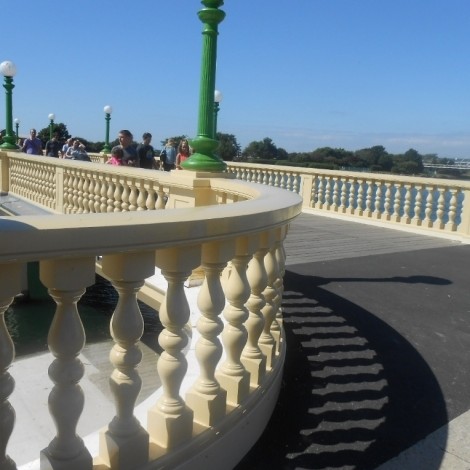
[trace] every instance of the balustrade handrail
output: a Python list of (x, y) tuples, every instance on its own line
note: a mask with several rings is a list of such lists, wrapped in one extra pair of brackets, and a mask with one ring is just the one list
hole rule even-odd
[[(215, 175), (182, 171), (169, 174), (130, 168), (113, 168), (97, 163), (72, 162), (0, 152), (1, 190), (49, 208), (52, 215), (0, 217), (0, 393), (3, 405), (0, 410), (0, 449), (8, 449), (9, 440), (14, 441), (14, 413), (7, 401), (14, 392), (14, 379), (8, 370), (14, 359), (14, 348), (3, 314), (21, 289), (25, 263), (39, 260), (40, 278), (57, 305), (47, 340), (53, 358), (48, 374), (54, 386), (49, 398), (49, 410), (56, 427), (56, 435), (41, 452), (40, 468), (67, 469), (158, 468), (165, 464), (175, 468), (232, 468), (260, 435), (272, 412), (281, 382), (285, 351), (281, 318), (282, 282), (285, 259), (283, 244), (289, 224), (301, 211), (301, 198), (296, 194), (233, 179), (227, 174)], [(116, 414), (96, 437), (100, 452), (93, 456), (75, 431), (83, 409), (84, 398), (79, 385), (84, 373), (79, 356), (86, 340), (77, 305), (87, 286), (94, 284), (96, 257), (100, 256), (101, 269), (119, 293), (119, 299), (110, 322), (114, 345), (109, 356), (114, 369), (109, 379), (116, 404)], [(168, 286), (158, 314), (164, 328), (158, 339), (163, 351), (156, 366), (163, 387), (142, 421), (135, 416), (135, 402), (140, 390), (139, 365), (142, 356), (138, 346), (144, 325), (136, 300), (138, 291), (158, 270)], [(194, 308), (199, 315), (188, 354), (186, 326), (190, 318), (190, 306), (183, 287), (188, 277), (196, 268), (205, 274)], [(0, 467), (10, 470), (17, 466), (6, 454), (0, 456)], [(193, 383), (186, 387), (188, 372), (197, 370)], [(29, 194), (19, 194), (21, 177)], [(110, 204), (115, 195), (119, 205)], [(188, 368), (190, 358), (195, 364)]]
[(386, 223), (396, 228), (416, 230), (446, 236), (455, 235), (465, 238), (470, 236), (470, 182), (464, 181), (388, 174), (306, 168), (235, 162), (228, 162), (228, 172), (233, 174), (238, 179), (286, 189), (303, 196), (303, 210), (326, 215), (340, 216), (372, 223)]

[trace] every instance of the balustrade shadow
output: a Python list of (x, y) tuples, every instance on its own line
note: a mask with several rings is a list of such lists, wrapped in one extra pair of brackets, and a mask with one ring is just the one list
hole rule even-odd
[[(430, 367), (419, 353), (405, 338), (370, 311), (326, 290), (325, 286), (334, 281), (348, 282), (421, 283), (432, 285), (450, 284), (448, 280), (431, 276), (419, 276), (380, 278), (326, 278), (304, 275), (287, 271), (284, 280), (285, 288), (283, 306), (287, 351), (282, 389), (276, 409), (263, 436), (236, 468), (240, 470), (268, 467), (275, 469), (374, 469), (447, 423), (448, 417), (442, 391)], [(431, 470), (439, 468), (441, 459), (438, 455)], [(440, 447), (444, 453), (446, 436), (444, 432)]]

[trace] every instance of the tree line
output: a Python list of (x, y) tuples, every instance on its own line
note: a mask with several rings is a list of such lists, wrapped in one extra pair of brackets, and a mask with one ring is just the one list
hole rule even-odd
[[(276, 146), (272, 139), (267, 137), (259, 141), (252, 141), (243, 150), (233, 134), (217, 132), (216, 139), (220, 142), (216, 152), (223, 161), (244, 161), (262, 164), (281, 165), (325, 169), (380, 172), (413, 175), (424, 173), (424, 163), (435, 163), (450, 165), (454, 164), (454, 159), (440, 158), (435, 154), (422, 154), (411, 148), (402, 154), (392, 154), (386, 151), (385, 147), (379, 145), (352, 151), (341, 148), (323, 147), (307, 152), (288, 152), (284, 149)], [(104, 141), (93, 142), (78, 136), (72, 136), (85, 144), (87, 151), (99, 153), (105, 145)], [(57, 132), (62, 140), (72, 137), (64, 123), (55, 123), (53, 127), (53, 132)], [(49, 138), (50, 128), (46, 127), (38, 131), (38, 136), (45, 144)], [(189, 139), (184, 135), (166, 137), (161, 143), (160, 147), (155, 149), (163, 148), (168, 138), (173, 138), (177, 143), (182, 139)], [(449, 169), (451, 170), (438, 170), (442, 174), (448, 174), (455, 177), (461, 176), (461, 171)], [(119, 144), (117, 139), (109, 143), (111, 146)]]

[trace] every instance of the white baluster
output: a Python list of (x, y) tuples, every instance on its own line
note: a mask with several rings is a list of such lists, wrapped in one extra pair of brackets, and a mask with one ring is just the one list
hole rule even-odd
[(449, 202), (448, 217), (448, 221), (445, 228), (451, 231), (456, 231), (457, 229), (457, 225), (455, 222), (457, 206), (457, 194), (459, 194), (460, 189), (456, 188), (450, 188), (451, 197)]
[(443, 220), (445, 212), (445, 196), (446, 188), (444, 187), (440, 187), (438, 188), (439, 194), (437, 205), (437, 210), (436, 214), (437, 216), (436, 225), (439, 229), (443, 229), (445, 226), (444, 220)]
[(93, 284), (95, 280), (95, 267), (93, 258), (50, 260), (40, 262), (40, 278), (57, 305), (56, 311), (48, 335), (49, 349), (56, 359), (49, 366), (49, 377), (55, 384), (49, 395), (49, 409), (57, 431), (56, 436), (45, 449), (41, 450), (41, 468), (59, 470), (84, 470), (93, 468), (92, 457), (75, 431), (84, 405), (84, 395), (79, 383), (84, 374), (84, 366), (78, 357), (85, 343), (85, 334), (77, 308), (77, 303), (85, 291), (85, 287)]
[(116, 415), (109, 424), (107, 429), (100, 432), (100, 457), (110, 468), (123, 469), (138, 468), (148, 462), (149, 448), (149, 435), (141, 426), (134, 414), (134, 408), (142, 383), (137, 368), (143, 356), (138, 343), (143, 333), (144, 325), (141, 313), (137, 301), (137, 294), (147, 278), (155, 273), (154, 252), (140, 252), (138, 253), (103, 256), (102, 265), (103, 271), (111, 280), (119, 295), (119, 299), (111, 320), (110, 328), (112, 336), (115, 342), (110, 354), (110, 360), (115, 368), (111, 375), (109, 382), (116, 404)]

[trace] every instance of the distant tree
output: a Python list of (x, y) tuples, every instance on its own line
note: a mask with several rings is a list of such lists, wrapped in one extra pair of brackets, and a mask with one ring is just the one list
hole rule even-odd
[(242, 152), (242, 156), (246, 158), (253, 158), (269, 160), (278, 158), (278, 149), (270, 138), (266, 137), (261, 141), (254, 141), (249, 144)]
[(241, 152), (241, 148), (237, 141), (235, 136), (231, 134), (226, 134), (217, 132), (217, 140), (219, 141), (219, 145), (216, 151), (216, 153), (222, 160), (227, 161), (232, 161), (237, 159)]
[[(59, 133), (59, 140), (64, 141), (72, 136), (68, 133), (67, 126), (63, 123), (55, 123), (52, 130), (53, 134), (57, 132)], [(38, 132), (37, 136), (42, 142), (44, 146), (49, 139), (50, 135), (50, 131), (49, 126), (42, 129)]]

